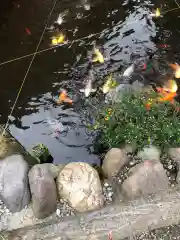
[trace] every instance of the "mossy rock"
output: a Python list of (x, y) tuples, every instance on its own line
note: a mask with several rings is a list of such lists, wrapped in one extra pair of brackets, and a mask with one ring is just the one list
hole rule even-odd
[(53, 162), (53, 158), (50, 153), (47, 147), (43, 144), (39, 144), (33, 147), (31, 152), (30, 153), (35, 159), (36, 157), (36, 159), (39, 164), (44, 163), (51, 163)]

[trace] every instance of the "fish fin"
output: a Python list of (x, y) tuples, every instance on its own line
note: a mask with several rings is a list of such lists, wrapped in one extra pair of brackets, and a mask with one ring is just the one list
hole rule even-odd
[(98, 57), (94, 57), (92, 60), (92, 62), (97, 62), (99, 60)]
[(82, 93), (85, 92), (85, 89), (80, 89), (80, 93), (81, 91)]
[(177, 70), (179, 67), (179, 65), (177, 64), (168, 64), (173, 70)]

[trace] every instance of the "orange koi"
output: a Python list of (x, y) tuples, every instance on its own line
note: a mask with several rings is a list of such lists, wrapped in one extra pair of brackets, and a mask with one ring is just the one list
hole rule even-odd
[(177, 96), (177, 93), (175, 92), (170, 93), (162, 94), (164, 95), (157, 100), (160, 102), (168, 101), (173, 102), (175, 97)]
[(72, 99), (71, 99), (67, 96), (67, 92), (68, 91), (64, 90), (60, 93), (59, 98), (57, 102), (58, 103), (62, 103), (63, 102), (72, 104), (73, 103)]
[(26, 33), (29, 35), (31, 35), (31, 32), (29, 28), (25, 28)]
[(180, 66), (177, 64), (168, 64), (170, 68), (171, 67), (173, 70), (177, 70)]
[(177, 64), (168, 64), (175, 72), (175, 76), (176, 78), (180, 78), (180, 66)]

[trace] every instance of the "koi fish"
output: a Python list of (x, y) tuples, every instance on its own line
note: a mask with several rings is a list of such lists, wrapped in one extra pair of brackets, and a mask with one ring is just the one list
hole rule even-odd
[(159, 8), (157, 8), (155, 12), (150, 14), (151, 17), (160, 17), (161, 15)]
[[(178, 87), (175, 81), (174, 80), (170, 80), (168, 81), (167, 81), (163, 87), (156, 87), (157, 93), (158, 91), (161, 95), (160, 97), (155, 100), (154, 101), (157, 102), (155, 101), (159, 102), (163, 102), (168, 101), (172, 103), (174, 102), (174, 99), (177, 95), (177, 93), (176, 93), (178, 89)], [(149, 110), (150, 110), (152, 104), (153, 104), (153, 100), (151, 99), (149, 99), (147, 103), (145, 105), (146, 109)]]
[(63, 102), (65, 103), (69, 103), (72, 104), (73, 103), (72, 99), (71, 99), (67, 96), (67, 92), (68, 91), (64, 90), (60, 93), (59, 98), (57, 102), (59, 104)]
[(31, 32), (29, 28), (25, 28), (26, 33), (29, 35), (31, 35)]
[(107, 78), (107, 80), (104, 85), (103, 84), (102, 90), (104, 94), (108, 93), (110, 89), (115, 88), (113, 87), (117, 86), (117, 82), (112, 78), (112, 74), (110, 74)]
[(180, 78), (180, 67), (177, 63), (175, 64), (168, 64), (175, 72), (175, 76), (176, 78)]
[(130, 77), (134, 71), (135, 67), (134, 63), (124, 71), (123, 76), (128, 77)]
[(175, 93), (173, 92), (177, 92), (178, 88), (177, 83), (176, 85), (176, 81), (172, 80), (168, 80), (164, 85), (162, 88), (158, 87), (156, 87), (157, 91), (163, 93), (170, 92)]
[(168, 101), (173, 102), (175, 97), (177, 96), (177, 93), (175, 92), (169, 92), (171, 93), (167, 93), (163, 95), (163, 96), (158, 99), (159, 103), (160, 102)]
[(68, 14), (68, 12), (70, 11), (66, 10), (62, 13), (60, 13), (56, 21), (55, 22), (56, 24), (61, 25), (62, 24), (64, 20), (63, 21), (64, 16)]
[(168, 48), (170, 46), (167, 44), (161, 44), (159, 45), (158, 46), (158, 47), (163, 48)]
[(104, 63), (104, 58), (102, 54), (99, 49), (95, 48), (94, 49), (94, 53), (95, 57), (93, 58), (92, 62), (95, 62)]
[(81, 4), (83, 5), (84, 9), (88, 11), (89, 10), (91, 9), (91, 4), (90, 6), (89, 0), (81, 0)]
[(65, 35), (62, 33), (60, 33), (60, 35), (56, 37), (53, 37), (51, 43), (53, 45), (57, 45), (63, 43), (64, 43), (65, 39)]
[(90, 70), (89, 72), (89, 76), (88, 76), (86, 85), (84, 89), (80, 89), (80, 92), (84, 92), (86, 98), (87, 97), (92, 93), (90, 92), (95, 92), (96, 90), (97, 89), (93, 89), (92, 86), (92, 82), (94, 81), (94, 77), (93, 70)]
[(61, 122), (56, 119), (52, 118), (53, 119), (48, 118), (46, 121), (51, 128), (53, 129), (54, 133), (61, 133), (67, 131), (67, 126), (64, 126)]

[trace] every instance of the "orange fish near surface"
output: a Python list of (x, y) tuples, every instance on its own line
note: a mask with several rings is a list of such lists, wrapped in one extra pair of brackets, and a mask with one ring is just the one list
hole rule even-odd
[[(177, 93), (176, 93), (178, 88), (176, 82), (174, 80), (170, 80), (168, 81), (167, 81), (165, 85), (163, 86), (165, 87), (156, 87), (157, 92), (161, 93), (160, 94), (160, 98), (159, 96), (158, 98), (153, 101), (155, 102), (164, 102), (168, 101), (172, 103), (174, 103), (174, 99), (177, 95)], [(150, 110), (151, 106), (153, 103), (152, 99), (151, 101), (150, 99), (146, 104), (145, 106), (147, 110)]]
[(176, 92), (172, 92), (170, 93), (165, 93), (157, 100), (160, 102), (168, 101), (173, 102), (174, 102), (174, 98), (178, 95), (177, 94)]
[(67, 96), (67, 92), (68, 91), (64, 90), (60, 93), (59, 98), (57, 102), (58, 104), (64, 102), (64, 103), (68, 103), (72, 104), (74, 102)]
[(180, 66), (177, 64), (168, 64), (175, 72), (175, 76), (176, 78), (180, 78)]

